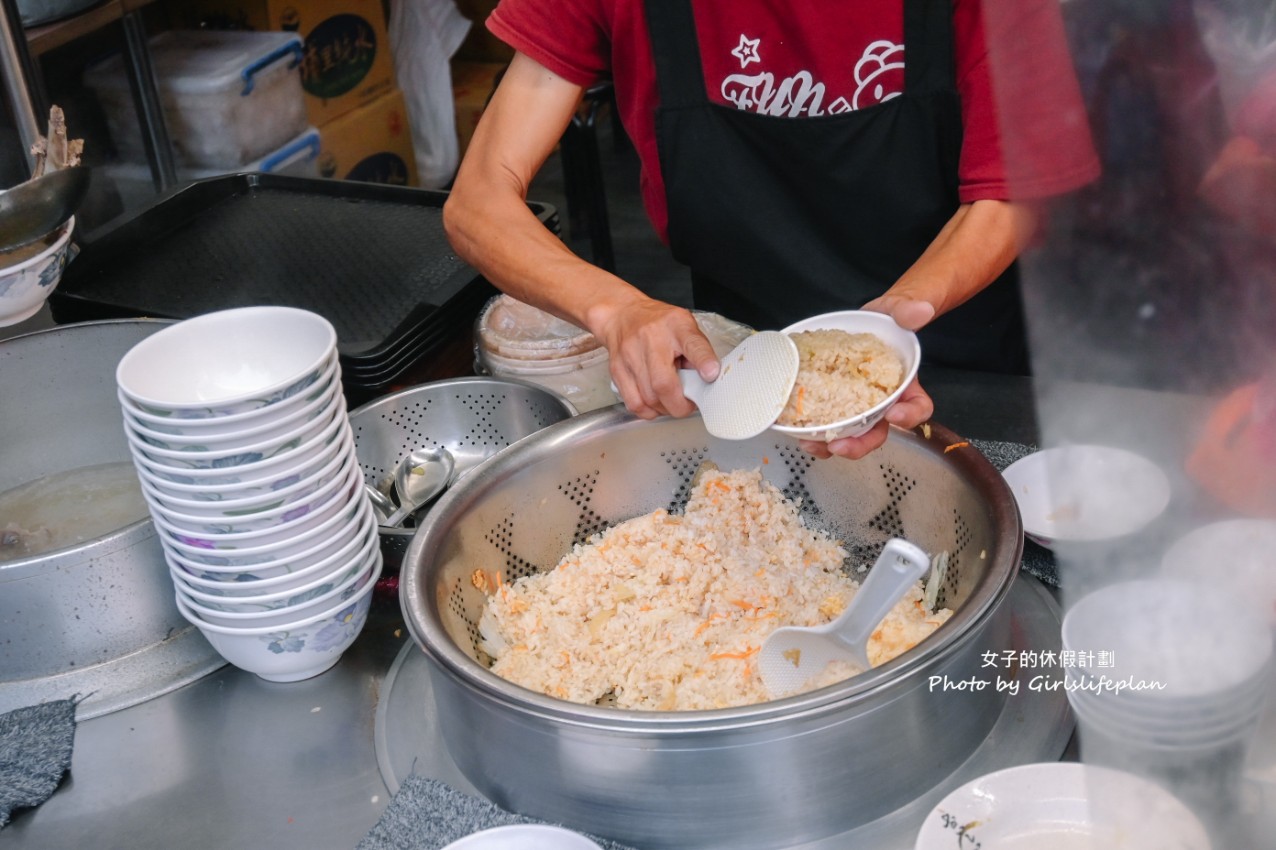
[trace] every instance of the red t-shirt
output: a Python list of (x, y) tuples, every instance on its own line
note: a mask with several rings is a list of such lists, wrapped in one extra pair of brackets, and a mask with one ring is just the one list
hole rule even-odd
[[(1066, 192), (1093, 180), (1099, 171), (1056, 0), (1009, 0), (984, 7), (981, 0), (953, 0), (956, 84), (962, 102), (964, 134), (959, 170), (960, 200), (1042, 198)], [(787, 0), (696, 0), (694, 14), (709, 98), (724, 105), (798, 119), (860, 108), (898, 96), (904, 88), (903, 0)], [(612, 77), (621, 119), (641, 159), (644, 203), (660, 235), (666, 236), (667, 215), (653, 123), (658, 95), (643, 0), (503, 0), (486, 21), (494, 35), (570, 82), (584, 86)]]

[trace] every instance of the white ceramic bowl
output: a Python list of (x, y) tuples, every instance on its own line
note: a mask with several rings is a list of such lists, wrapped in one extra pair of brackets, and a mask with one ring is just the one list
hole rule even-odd
[(212, 312), (176, 323), (142, 340), (121, 358), (115, 373), (119, 389), (145, 412), (160, 416), (173, 415), (197, 418), (220, 417), (268, 407), (302, 392), (321, 378), (337, 345), (336, 329), (323, 317), (310, 311), (280, 306), (254, 306)]
[(371, 513), (371, 506), (366, 498), (352, 498), (344, 509), (308, 529), (291, 534), (274, 534), (273, 539), (250, 546), (223, 544), (220, 539), (193, 537), (176, 532), (152, 514), (152, 520), (156, 526), (161, 543), (167, 549), (183, 556), (188, 560), (214, 567), (228, 568), (233, 571), (249, 566), (256, 574), (279, 563), (295, 563), (304, 556), (321, 552), (324, 546), (330, 551), (356, 535), (362, 527), (361, 517), (365, 512)]
[[(9, 326), (29, 318), (37, 313), (57, 286), (70, 257), (70, 241), (76, 220), (72, 217), (57, 232), (42, 249), (38, 244), (14, 253), (27, 258), (8, 264), (4, 255), (0, 253), (0, 326)], [(26, 256), (31, 251), (35, 251), (34, 255)]]
[[(138, 474), (143, 493), (176, 512), (213, 521), (225, 518), (242, 518), (264, 513), (302, 502), (317, 491), (340, 477), (340, 471), (349, 461), (349, 452), (335, 452), (322, 467), (292, 483), (266, 494), (242, 498), (221, 498), (221, 494), (196, 487), (172, 484), (164, 490), (149, 477)], [(179, 486), (187, 489), (177, 490)]]
[[(304, 586), (317, 579), (340, 572), (342, 563), (362, 562), (361, 551), (378, 538), (375, 522), (370, 516), (361, 515), (358, 519), (361, 528), (333, 549), (325, 547), (313, 557), (293, 562), (277, 562), (259, 567), (211, 567), (188, 559), (168, 549), (164, 552), (171, 573), (179, 577), (183, 583), (201, 592), (220, 597), (236, 597), (281, 592)], [(263, 577), (262, 572), (269, 572), (269, 576)]]
[(218, 600), (235, 603), (241, 600), (268, 603), (313, 590), (326, 584), (335, 586), (365, 565), (371, 557), (373, 547), (379, 543), (375, 534), (371, 529), (345, 543), (328, 557), (304, 570), (268, 579), (261, 579), (252, 573), (224, 574), (208, 574), (166, 552), (170, 574), (177, 585), (195, 600), (217, 609), (213, 602)]
[(194, 446), (177, 449), (168, 449), (155, 446), (136, 431), (126, 426), (125, 431), (131, 452), (141, 454), (152, 467), (183, 471), (191, 469), (223, 472), (274, 458), (310, 445), (340, 417), (345, 415), (344, 403), (339, 400), (335, 406), (325, 411), (323, 416), (301, 423), (288, 432), (238, 448), (220, 450)]
[(1222, 583), (1263, 602), (1270, 616), (1270, 624), (1276, 630), (1276, 521), (1260, 519), (1236, 518), (1211, 523), (1192, 530), (1172, 544), (1163, 555), (1161, 564), (1162, 574), (1167, 577), (1193, 579)]
[(131, 453), (137, 462), (161, 477), (192, 477), (196, 482), (219, 483), (251, 483), (260, 476), (276, 475), (279, 470), (294, 467), (316, 451), (338, 439), (346, 418), (344, 400), (339, 400), (337, 408), (320, 418), (305, 423), (285, 438), (277, 438), (247, 449), (221, 454), (208, 454), (198, 451), (175, 451), (155, 448), (145, 443), (129, 428), (124, 429)]
[(1090, 669), (1091, 674), (1103, 673), (1114, 680), (1165, 686), (1104, 695), (1130, 703), (1156, 705), (1179, 703), (1198, 707), (1215, 703), (1224, 708), (1239, 695), (1249, 693), (1255, 679), (1268, 671), (1273, 652), (1270, 631), (1260, 605), (1223, 586), (1197, 581), (1158, 578), (1117, 582), (1087, 593), (1068, 608), (1061, 625), (1062, 647), (1069, 652), (1094, 654), (1096, 662), (1107, 652), (1109, 665)]
[(364, 500), (361, 470), (355, 466), (344, 471), (344, 478), (324, 502), (314, 509), (302, 515), (290, 518), (285, 522), (254, 530), (237, 532), (207, 531), (195, 531), (180, 524), (168, 511), (158, 504), (150, 503), (151, 518), (161, 534), (192, 547), (208, 550), (232, 550), (249, 549), (280, 542), (294, 541), (307, 537), (333, 519), (357, 517)]
[(900, 356), (904, 367), (904, 377), (899, 387), (880, 403), (865, 411), (837, 421), (818, 426), (802, 427), (774, 425), (773, 430), (806, 440), (826, 442), (845, 437), (859, 436), (870, 430), (899, 399), (909, 384), (915, 379), (921, 361), (921, 350), (916, 334), (902, 328), (888, 315), (870, 311), (841, 311), (814, 316), (789, 326), (782, 331), (789, 334), (805, 331), (825, 329), (841, 330), (851, 333), (870, 333), (882, 340)]
[(369, 582), (354, 596), (328, 611), (285, 624), (248, 629), (223, 627), (205, 622), (177, 596), (176, 604), (180, 613), (201, 631), (214, 649), (233, 665), (270, 681), (291, 682), (311, 678), (331, 668), (355, 640), (366, 622), (375, 582)]
[(1095, 445), (1078, 444), (1050, 448), (1027, 455), (1006, 468), (1002, 474), (1017, 501), (1026, 536), (1044, 546), (1050, 547), (1055, 542), (1093, 542), (1117, 539), (1140, 531), (1164, 512), (1171, 499), (1171, 486), (1165, 473), (1148, 458), (1124, 449)]
[(278, 498), (278, 494), (309, 479), (336, 459), (354, 450), (353, 434), (346, 421), (339, 429), (336, 439), (304, 454), (299, 453), (292, 462), (271, 467), (266, 474), (256, 475), (252, 480), (227, 482), (216, 479), (197, 478), (193, 473), (206, 471), (183, 471), (163, 469), (159, 472), (143, 458), (132, 455), (138, 475), (160, 495), (211, 502), (219, 502)]
[(167, 499), (154, 496), (144, 490), (143, 494), (149, 506), (172, 525), (186, 533), (202, 536), (211, 535), (221, 536), (242, 534), (289, 526), (304, 517), (320, 513), (326, 509), (335, 510), (338, 506), (337, 502), (347, 490), (347, 484), (356, 475), (362, 476), (361, 470), (353, 457), (346, 455), (345, 461), (323, 485), (305, 498), (285, 503), (271, 510), (238, 516), (209, 517), (197, 514), (191, 514), (175, 509)]
[(287, 420), (309, 405), (335, 391), (340, 392), (340, 370), (338, 353), (334, 350), (329, 356), (318, 379), (311, 385), (293, 395), (267, 406), (236, 413), (200, 418), (179, 415), (180, 412), (152, 412), (140, 406), (117, 387), (117, 397), (127, 418), (156, 432), (173, 436), (187, 436), (193, 438), (228, 437)]
[[(325, 383), (317, 393), (301, 395), (302, 403), (294, 409), (288, 408), (282, 416), (262, 417), (239, 428), (204, 434), (189, 434), (173, 433), (167, 426), (144, 422), (138, 418), (126, 404), (122, 406), (126, 428), (148, 446), (175, 451), (197, 451), (207, 453), (227, 453), (244, 450), (297, 432), (297, 429), (309, 422), (328, 416), (337, 407), (342, 386), (334, 377)], [(215, 423), (221, 420), (201, 420)]]
[(516, 824), (483, 830), (448, 844), (441, 850), (601, 850), (601, 846), (579, 833), (558, 826), (530, 824), (524, 825)]
[(196, 598), (182, 586), (175, 582), (176, 591), (191, 611), (208, 623), (228, 627), (245, 627), (272, 626), (307, 617), (325, 610), (336, 604), (352, 597), (369, 582), (375, 582), (382, 572), (383, 561), (379, 550), (374, 549), (369, 557), (347, 572), (340, 580), (325, 588), (321, 586), (309, 591), (294, 594), (269, 602), (216, 601), (208, 604)]
[(1042, 848), (1122, 848), (1126, 850), (1212, 850), (1205, 828), (1187, 806), (1157, 784), (1128, 773), (1086, 764), (1064, 762), (1021, 765), (982, 776), (951, 792), (934, 807), (923, 822), (914, 846), (915, 850), (947, 850), (980, 847), (984, 850), (1038, 850)]

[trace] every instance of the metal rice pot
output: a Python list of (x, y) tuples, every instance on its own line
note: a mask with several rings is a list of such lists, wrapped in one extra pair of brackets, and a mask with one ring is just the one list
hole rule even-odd
[[(0, 561), (0, 711), (48, 699), (82, 695), (88, 708), (102, 711), (110, 701), (141, 697), (137, 691), (176, 674), (178, 670), (140, 670), (143, 649), (178, 642), (178, 635), (193, 630), (177, 612), (162, 550), (148, 515), (99, 536), (39, 554)], [(0, 404), (0, 494), (36, 480), (111, 463), (131, 464), (114, 379), (115, 364), (134, 344), (171, 323), (157, 320), (118, 320), (66, 325), (0, 341), (0, 381), (7, 402)], [(184, 654), (165, 650), (154, 663), (196, 665), (201, 662), (199, 647)], [(93, 510), (91, 505), (67, 506), (66, 521), (75, 524), (78, 511)]]
[[(992, 465), (975, 450), (943, 451), (959, 438), (933, 423), (928, 438), (896, 429), (884, 447), (864, 460), (814, 459), (788, 437), (770, 432), (743, 442), (710, 438), (698, 418), (641, 421), (614, 407), (553, 425), (494, 456), (448, 492), (430, 513), (406, 552), (400, 579), (401, 605), (411, 633), (432, 664), (439, 727), (453, 761), (476, 788), (503, 808), (647, 848), (780, 848), (829, 837), (873, 821), (924, 794), (956, 769), (984, 740), (1005, 702), (983, 653), (1010, 647), (1010, 612), (1005, 603), (1022, 551), (1021, 523), (1010, 492)], [(702, 712), (646, 712), (573, 704), (523, 689), (493, 675), (477, 658), (478, 620), (485, 597), (470, 579), (474, 569), (502, 570), (505, 582), (554, 566), (571, 547), (614, 523), (661, 508), (680, 512), (690, 492), (692, 476), (706, 459), (723, 469), (757, 468), (791, 498), (800, 499), (805, 521), (843, 539), (856, 563), (870, 563), (888, 538), (899, 535), (950, 561), (938, 602), (955, 610), (950, 620), (913, 650), (878, 668), (822, 690), (753, 706)], [(955, 689), (965, 681), (985, 681), (985, 687)]]

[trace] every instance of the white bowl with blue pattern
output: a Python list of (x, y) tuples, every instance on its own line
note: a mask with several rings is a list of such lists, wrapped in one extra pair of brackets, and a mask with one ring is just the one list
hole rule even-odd
[(285, 306), (251, 306), (212, 312), (178, 322), (140, 341), (121, 358), (116, 369), (117, 386), (137, 411), (153, 416), (176, 419), (205, 419), (220, 418), (274, 407), (301, 394), (321, 380), (336, 349), (336, 331), (327, 319), (311, 311)]
[(366, 520), (360, 533), (340, 546), (329, 555), (303, 568), (266, 578), (261, 577), (253, 568), (214, 572), (204, 565), (189, 561), (170, 551), (165, 550), (165, 558), (175, 582), (183, 585), (190, 591), (204, 594), (213, 599), (234, 599), (270, 596), (308, 590), (325, 581), (347, 577), (349, 566), (363, 564), (371, 554), (370, 549), (379, 543), (374, 522)]
[(230, 515), (215, 517), (186, 513), (173, 507), (169, 501), (143, 490), (143, 495), (153, 512), (157, 512), (176, 529), (199, 536), (215, 535), (219, 537), (247, 534), (288, 527), (297, 528), (297, 524), (303, 517), (314, 516), (326, 510), (330, 512), (338, 509), (341, 501), (349, 501), (349, 484), (361, 470), (354, 459), (346, 455), (342, 464), (324, 484), (312, 493), (301, 499), (286, 502), (270, 510), (241, 515)]
[(291, 483), (271, 492), (245, 498), (225, 498), (197, 487), (179, 490), (170, 481), (167, 487), (157, 484), (150, 478), (139, 473), (139, 482), (143, 493), (162, 502), (176, 512), (209, 520), (215, 520), (225, 517), (244, 517), (269, 512), (287, 505), (302, 502), (339, 476), (339, 470), (351, 462), (347, 453), (337, 451), (323, 466)]
[(369, 533), (369, 526), (376, 528), (375, 512), (365, 497), (355, 516), (343, 522), (327, 522), (319, 529), (294, 542), (258, 547), (253, 550), (222, 551), (205, 548), (182, 546), (161, 534), (160, 542), (170, 563), (175, 561), (190, 575), (209, 581), (220, 579), (227, 583), (249, 580), (261, 580), (294, 578), (323, 564), (331, 564), (334, 558), (348, 546), (360, 544)]
[(60, 228), (37, 243), (0, 256), (0, 326), (9, 326), (25, 320), (35, 315), (55, 289), (71, 256), (71, 238), (76, 220), (72, 217)]
[(192, 611), (211, 624), (227, 626), (266, 626), (298, 619), (327, 609), (338, 602), (351, 598), (367, 583), (379, 577), (383, 564), (380, 552), (374, 549), (360, 560), (349, 562), (327, 581), (315, 582), (312, 587), (274, 594), (268, 599), (203, 598), (181, 583), (178, 577), (174, 576), (175, 588)]
[(294, 682), (314, 677), (334, 666), (353, 643), (366, 623), (376, 582), (368, 582), (355, 596), (324, 612), (279, 625), (242, 628), (219, 626), (203, 620), (177, 596), (176, 601), (179, 612), (201, 632), (218, 653), (234, 666), (275, 682)]
[(277, 543), (297, 542), (306, 539), (335, 521), (356, 518), (367, 499), (364, 493), (361, 474), (357, 466), (346, 471), (340, 484), (325, 502), (312, 511), (266, 528), (239, 532), (224, 531), (222, 526), (214, 526), (212, 530), (195, 530), (178, 523), (163, 506), (149, 502), (151, 517), (161, 537), (199, 550), (230, 551), (252, 549)]
[(234, 414), (198, 419), (153, 414), (138, 406), (117, 387), (117, 397), (127, 419), (156, 433), (201, 439), (237, 437), (247, 433), (252, 433), (285, 423), (291, 424), (303, 410), (336, 391), (340, 393), (340, 366), (338, 353), (334, 350), (329, 356), (318, 380), (312, 385), (266, 408), (256, 409)]
[(162, 496), (206, 502), (210, 504), (232, 502), (245, 504), (274, 499), (285, 492), (294, 497), (298, 491), (292, 489), (328, 467), (336, 460), (343, 459), (354, 447), (353, 434), (347, 423), (342, 423), (336, 438), (330, 443), (295, 458), (291, 465), (286, 463), (270, 469), (270, 474), (258, 476), (254, 480), (210, 483), (196, 478), (187, 471), (165, 470), (158, 472), (144, 460), (133, 454), (134, 465), (141, 479)]
[(134, 462), (159, 478), (177, 483), (190, 483), (200, 485), (231, 484), (254, 486), (264, 481), (271, 482), (287, 476), (329, 446), (340, 442), (343, 433), (349, 429), (343, 400), (341, 406), (329, 417), (306, 426), (306, 434), (275, 445), (267, 451), (244, 451), (226, 455), (201, 456), (193, 453), (164, 452), (175, 457), (160, 457), (157, 449), (148, 446), (126, 429), (125, 433)]
[[(158, 449), (227, 454), (252, 448), (286, 436), (293, 436), (307, 423), (330, 416), (343, 392), (335, 372), (313, 393), (301, 398), (302, 403), (294, 409), (290, 408), (281, 415), (241, 427), (205, 433), (184, 433), (169, 425), (145, 423), (128, 407), (122, 394), (118, 394), (126, 428), (147, 445)], [(219, 424), (222, 420), (199, 420)]]

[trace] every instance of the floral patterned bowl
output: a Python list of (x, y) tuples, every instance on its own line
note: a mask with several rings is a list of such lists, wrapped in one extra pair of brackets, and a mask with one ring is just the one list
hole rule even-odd
[(155, 414), (138, 405), (121, 390), (117, 389), (117, 395), (127, 419), (161, 434), (199, 439), (233, 437), (291, 420), (298, 412), (335, 391), (340, 391), (340, 369), (338, 356), (335, 350), (329, 357), (317, 381), (298, 392), (267, 407), (207, 418), (194, 418)]
[(285, 543), (308, 539), (314, 533), (329, 526), (332, 522), (357, 517), (366, 499), (362, 487), (361, 473), (356, 468), (345, 472), (340, 486), (316, 509), (278, 524), (256, 530), (231, 532), (217, 526), (211, 531), (199, 531), (186, 527), (168, 513), (163, 507), (153, 503), (149, 505), (152, 519), (160, 535), (172, 542), (202, 550), (235, 550), (252, 549), (276, 543)]
[(355, 596), (322, 613), (280, 625), (240, 628), (220, 626), (206, 622), (177, 596), (176, 603), (180, 613), (201, 631), (214, 649), (233, 665), (273, 682), (294, 682), (314, 677), (335, 665), (345, 650), (351, 646), (366, 623), (376, 582), (368, 582)]
[(324, 411), (321, 416), (298, 424), (284, 433), (238, 447), (219, 447), (195, 444), (187, 446), (156, 445), (157, 440), (129, 426), (125, 426), (125, 432), (134, 454), (140, 453), (152, 466), (181, 470), (193, 469), (223, 471), (268, 460), (310, 445), (338, 419), (344, 417), (346, 412), (343, 398), (339, 398), (334, 406)]
[(340, 476), (339, 471), (350, 461), (346, 452), (336, 452), (319, 468), (296, 481), (271, 492), (243, 498), (224, 498), (221, 493), (210, 492), (203, 488), (166, 482), (166, 487), (139, 472), (139, 480), (143, 493), (179, 513), (214, 521), (225, 518), (249, 517), (302, 502)]
[(328, 516), (340, 509), (343, 503), (349, 501), (349, 485), (361, 471), (355, 461), (347, 455), (344, 462), (319, 489), (304, 498), (285, 503), (271, 510), (238, 516), (211, 517), (188, 513), (174, 508), (170, 502), (152, 495), (143, 490), (143, 495), (154, 514), (158, 513), (175, 528), (194, 535), (205, 536), (232, 536), (275, 529), (300, 528), (302, 517)]
[(336, 331), (328, 320), (310, 311), (284, 306), (252, 306), (212, 312), (179, 322), (140, 341), (120, 359), (115, 373), (119, 390), (142, 412), (161, 417), (198, 419), (219, 418), (274, 406), (301, 393), (319, 381), (336, 349)]
[[(161, 496), (218, 504), (232, 502), (246, 506), (264, 501), (277, 500), (285, 492), (295, 498), (302, 488), (298, 486), (331, 465), (334, 460), (343, 458), (353, 447), (353, 434), (347, 426), (336, 440), (303, 458), (299, 456), (294, 465), (272, 470), (274, 474), (246, 482), (226, 482), (206, 483), (192, 475), (170, 470), (163, 470), (163, 475), (155, 472), (151, 466), (133, 454), (134, 464), (140, 478)], [(169, 475), (182, 480), (170, 480)]]
[(239, 581), (245, 574), (253, 579), (268, 579), (294, 576), (329, 559), (350, 542), (363, 538), (369, 524), (376, 525), (372, 505), (365, 498), (360, 500), (357, 515), (348, 519), (329, 520), (320, 527), (295, 540), (238, 550), (215, 550), (181, 544), (164, 535), (159, 535), (161, 544), (169, 560), (177, 560), (187, 572), (209, 579), (220, 577), (227, 583)]
[(241, 568), (231, 572), (212, 572), (209, 567), (188, 560), (170, 551), (165, 550), (165, 557), (174, 580), (189, 589), (216, 598), (240, 598), (284, 594), (309, 589), (317, 582), (322, 582), (334, 576), (342, 577), (344, 565), (364, 563), (372, 545), (379, 543), (375, 523), (371, 518), (364, 518), (359, 534), (341, 544), (330, 554), (293, 571), (262, 578), (254, 568)]
[[(298, 406), (282, 411), (280, 416), (263, 417), (239, 427), (220, 430), (202, 429), (208, 433), (181, 433), (168, 425), (145, 422), (130, 410), (122, 394), (117, 394), (121, 401), (126, 428), (148, 445), (159, 449), (221, 453), (239, 451), (294, 433), (307, 423), (329, 416), (337, 406), (342, 386), (335, 373), (314, 392), (298, 397), (302, 403)], [(221, 420), (198, 420), (219, 425)]]
[(329, 609), (333, 605), (354, 596), (365, 584), (378, 578), (382, 570), (383, 562), (379, 552), (375, 550), (361, 560), (348, 564), (339, 577), (333, 576), (330, 581), (320, 581), (307, 590), (290, 591), (266, 601), (250, 601), (212, 597), (212, 601), (200, 599), (174, 576), (176, 591), (192, 611), (210, 624), (226, 626), (269, 626), (298, 619)]
[[(73, 217), (59, 229), (34, 245), (8, 254), (0, 254), (0, 326), (12, 325), (29, 318), (39, 311), (49, 296), (54, 291), (71, 256), (71, 238), (75, 221)], [(26, 256), (30, 251), (35, 251), (34, 256)]]
[(331, 442), (341, 431), (341, 420), (346, 419), (346, 408), (343, 397), (321, 417), (302, 423), (284, 434), (238, 448), (217, 450), (206, 446), (194, 446), (176, 449), (158, 447), (127, 425), (124, 429), (133, 456), (160, 475), (175, 471), (180, 475), (190, 471), (218, 476), (238, 475), (244, 469), (250, 476), (255, 470), (268, 468), (269, 461), (279, 460), (293, 463), (302, 458), (301, 452), (313, 452), (315, 448)]

